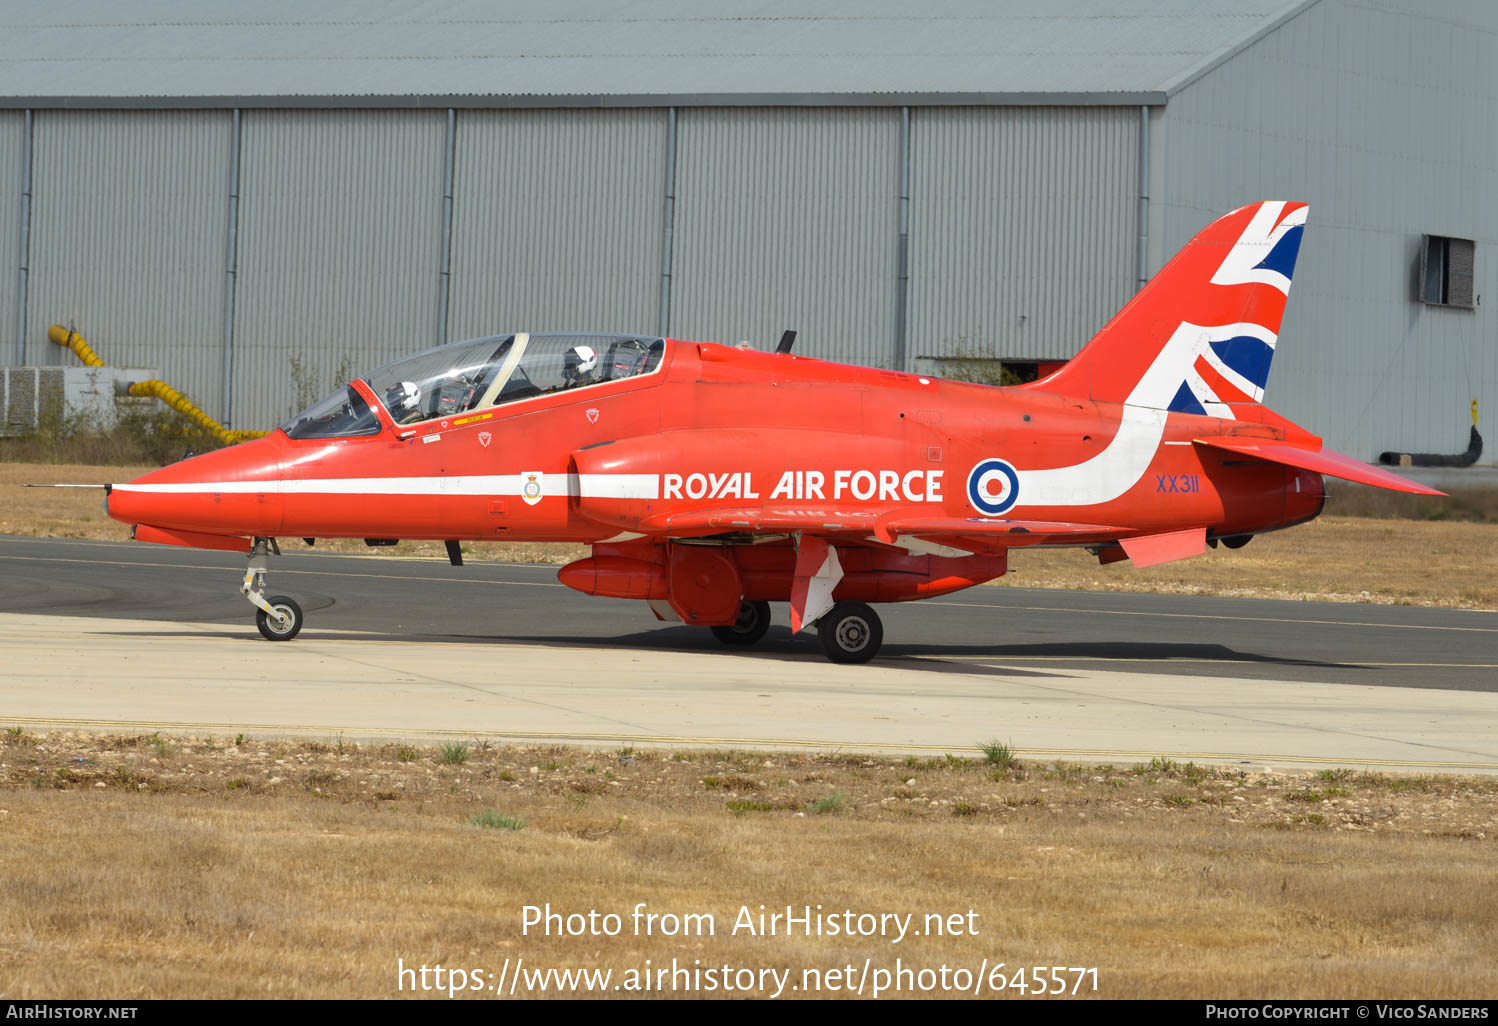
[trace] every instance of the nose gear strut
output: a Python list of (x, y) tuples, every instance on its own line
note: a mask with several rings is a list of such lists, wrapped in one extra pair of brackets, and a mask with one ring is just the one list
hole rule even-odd
[(281, 554), (274, 538), (254, 537), (248, 559), (248, 565), (241, 587), (242, 594), (257, 608), (256, 621), (258, 629), (267, 640), (278, 641), (292, 640), (300, 631), (304, 622), (302, 610), (295, 601), (285, 596), (265, 596), (264, 591), (270, 553)]

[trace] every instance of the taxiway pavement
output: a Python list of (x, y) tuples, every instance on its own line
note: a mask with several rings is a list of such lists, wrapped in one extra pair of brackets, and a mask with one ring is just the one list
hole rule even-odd
[(253, 609), (236, 593), (244, 559), (234, 554), (129, 544), (0, 538), (0, 721), (107, 729), (393, 738), (480, 738), (608, 744), (756, 745), (956, 753), (997, 738), (1028, 756), (1118, 762), (1157, 756), (1278, 766), (1361, 766), (1419, 771), (1498, 772), (1498, 618), (1491, 613), (1437, 609), (983, 587), (935, 601), (882, 607), (887, 639), (881, 658), (863, 667), (826, 663), (813, 635), (794, 637), (782, 625), (751, 652), (723, 650), (705, 629), (657, 624), (641, 604), (580, 596), (557, 584), (554, 567), (474, 562), (460, 569), (441, 562), (297, 552), (272, 561), (270, 592), (298, 598), (309, 624), (292, 643), (265, 643), (252, 626)]

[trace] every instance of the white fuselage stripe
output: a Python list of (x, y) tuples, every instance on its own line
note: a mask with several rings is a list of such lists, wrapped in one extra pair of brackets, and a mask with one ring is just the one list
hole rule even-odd
[[(398, 495), (429, 496), (520, 496), (528, 475), (510, 475), (254, 480), (241, 481), (123, 484), (113, 485), (114, 491), (165, 494)], [(659, 494), (659, 478), (653, 474), (578, 474), (576, 489), (583, 497), (603, 498), (656, 499)], [(575, 494), (571, 474), (553, 472), (541, 476), (546, 494)]]

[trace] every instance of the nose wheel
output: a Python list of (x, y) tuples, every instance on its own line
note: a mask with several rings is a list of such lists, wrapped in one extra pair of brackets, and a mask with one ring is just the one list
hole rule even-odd
[(882, 621), (870, 606), (861, 602), (846, 601), (838, 603), (817, 621), (818, 635), (827, 657), (835, 663), (855, 664), (867, 662), (875, 656), (882, 644)]
[(298, 603), (286, 596), (274, 596), (267, 598), (264, 594), (269, 555), (273, 548), (279, 554), (273, 539), (254, 537), (249, 557), (249, 563), (241, 588), (242, 594), (257, 608), (256, 625), (262, 636), (271, 641), (288, 641), (296, 637), (304, 623), (304, 615)]
[(271, 596), (266, 601), (271, 610), (256, 610), (256, 623), (260, 632), (268, 641), (287, 641), (293, 639), (301, 630), (304, 620), (304, 615), (299, 605), (291, 598), (284, 596)]

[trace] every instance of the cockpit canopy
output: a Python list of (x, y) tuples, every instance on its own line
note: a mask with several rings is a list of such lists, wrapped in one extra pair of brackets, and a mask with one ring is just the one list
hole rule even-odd
[[(650, 374), (660, 367), (666, 346), (662, 338), (613, 334), (523, 333), (464, 341), (438, 347), (379, 367), (363, 379), (397, 425), (411, 425), (532, 398)], [(294, 439), (336, 438), (378, 434), (381, 426), (375, 412), (351, 384), (283, 424), (281, 429)]]

